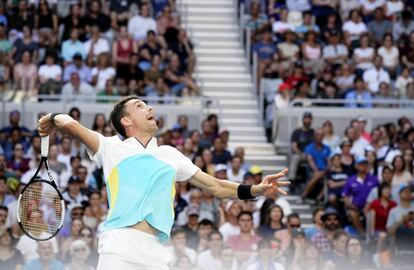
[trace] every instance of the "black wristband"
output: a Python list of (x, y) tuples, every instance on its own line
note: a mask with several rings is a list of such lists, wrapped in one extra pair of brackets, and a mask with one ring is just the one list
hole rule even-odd
[(242, 200), (254, 199), (255, 198), (251, 193), (251, 186), (253, 185), (240, 184), (238, 187), (237, 192), (238, 198)]
[(53, 125), (54, 123), (55, 125), (54, 121), (54, 118), (58, 115), (62, 113), (52, 113), (50, 117), (50, 119)]

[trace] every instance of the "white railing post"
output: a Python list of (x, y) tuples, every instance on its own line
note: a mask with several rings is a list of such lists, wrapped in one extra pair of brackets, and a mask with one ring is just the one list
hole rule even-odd
[(251, 30), (248, 28), (245, 29), (246, 35), (246, 39), (245, 43), (246, 55), (248, 61), (248, 65), (250, 68), (252, 58), (251, 57)]
[(244, 3), (241, 3), (239, 6), (239, 27), (240, 37), (240, 41), (243, 45), (244, 41), (244, 11), (243, 13), (244, 7)]

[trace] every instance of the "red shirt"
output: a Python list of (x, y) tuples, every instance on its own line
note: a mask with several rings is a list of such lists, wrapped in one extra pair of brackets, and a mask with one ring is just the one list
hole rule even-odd
[(253, 235), (247, 240), (245, 240), (241, 239), (240, 235), (233, 235), (235, 236), (230, 236), (227, 241), (228, 246), (234, 250), (237, 251), (245, 252), (249, 252), (256, 251), (258, 242), (262, 239), (258, 236), (257, 235)]
[(390, 200), (386, 208), (382, 205), (380, 199), (375, 199), (371, 204), (369, 208), (370, 209), (374, 210), (375, 214), (375, 231), (386, 231), (386, 225), (387, 219), (391, 209), (397, 206), (397, 205), (394, 201)]

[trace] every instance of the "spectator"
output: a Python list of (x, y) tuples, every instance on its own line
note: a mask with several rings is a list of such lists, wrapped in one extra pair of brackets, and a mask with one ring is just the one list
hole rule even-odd
[(334, 154), (330, 160), (330, 165), (329, 169), (327, 173), (328, 189), (328, 200), (331, 205), (332, 206), (337, 208), (341, 198), (342, 198), (342, 190), (346, 182), (348, 175), (344, 169), (341, 163), (341, 154)]
[(197, 258), (197, 254), (193, 249), (186, 247), (186, 234), (184, 230), (182, 229), (174, 229), (171, 235), (171, 240), (173, 245), (170, 247), (168, 249), (171, 254), (173, 258), (170, 264), (173, 265), (176, 263), (181, 256), (187, 256), (192, 264), (194, 264), (195, 263)]
[(87, 245), (89, 250), (89, 254), (86, 261), (88, 265), (95, 267), (97, 266), (98, 260), (98, 253), (96, 249), (96, 245), (93, 230), (88, 227), (83, 227), (80, 233), (80, 240), (83, 240)]
[[(397, 200), (396, 199), (392, 193), (392, 182), (394, 170), (391, 166), (392, 165), (386, 165), (382, 168), (381, 175), (381, 184), (385, 184), (386, 182), (389, 186), (390, 184), (391, 192), (391, 198), (393, 198), (393, 200)], [(379, 191), (378, 187), (376, 187), (372, 189), (367, 199), (367, 204), (369, 204), (369, 205), (375, 200), (379, 198)]]
[(295, 32), (301, 37), (302, 37), (307, 33), (311, 31), (318, 33), (320, 32), (319, 26), (313, 23), (314, 19), (314, 18), (311, 12), (309, 11), (305, 11), (303, 14), (303, 21), (302, 25), (295, 28)]
[(48, 95), (55, 95), (60, 93), (62, 70), (60, 66), (55, 63), (56, 59), (55, 55), (51, 53), (47, 53), (45, 59), (45, 64), (40, 66), (38, 70), (38, 78), (40, 83), (39, 94)]
[(34, 29), (39, 32), (40, 37), (39, 38), (41, 44), (46, 43), (53, 44), (57, 42), (55, 35), (58, 33), (58, 16), (54, 13), (49, 5), (48, 1), (44, 0), (40, 0), (38, 5), (34, 19)]
[(14, 245), (14, 241), (11, 230), (9, 229), (3, 229), (3, 227), (0, 231), (0, 250), (2, 250), (2, 256), (0, 256), (0, 265), (1, 269), (21, 269), (23, 265), (23, 257), (21, 253), (17, 250), (15, 249)]
[(256, 260), (245, 269), (248, 270), (252, 270), (265, 268), (279, 270), (283, 270), (285, 269), (283, 265), (274, 261), (273, 258), (272, 249), (270, 241), (266, 239), (262, 239), (258, 244), (258, 256)]
[(119, 30), (119, 33), (117, 41), (113, 44), (112, 49), (112, 57), (114, 64), (117, 68), (124, 68), (129, 65), (130, 61), (130, 57), (133, 53), (137, 53), (138, 51), (137, 45), (129, 36), (126, 26), (121, 26)]
[(392, 193), (394, 198), (398, 201), (397, 191), (398, 191), (401, 185), (410, 184), (411, 184), (413, 178), (412, 174), (408, 171), (405, 170), (405, 166), (403, 158), (401, 155), (396, 155), (392, 161), (392, 166), (394, 170), (393, 172), (392, 183)]
[(319, 73), (323, 68), (324, 62), (323, 64), (322, 57), (322, 51), (321, 47), (317, 42), (317, 34), (313, 30), (306, 32), (304, 42), (301, 47), (301, 51), (303, 56), (304, 62), (304, 67), (308, 70), (314, 74), (319, 74)]
[(391, 188), (390, 183), (384, 182), (379, 185), (378, 192), (378, 197), (380, 198), (374, 200), (371, 204), (367, 205), (370, 214), (367, 218), (371, 218), (371, 228), (369, 228), (370, 234), (377, 235), (381, 232), (386, 232), (386, 225), (389, 214), (392, 209), (398, 205), (391, 199)]
[(330, 148), (331, 153), (334, 153), (340, 145), (341, 141), (340, 137), (336, 134), (334, 132), (333, 126), (331, 121), (328, 120), (324, 122), (322, 126), (323, 132), (323, 139), (322, 143)]
[(59, 256), (61, 260), (64, 260), (70, 251), (74, 241), (78, 240), (80, 238), (80, 234), (81, 230), (84, 226), (84, 222), (80, 219), (72, 219), (71, 222), (70, 234), (68, 238), (67, 238), (62, 242)]
[(310, 244), (306, 244), (306, 241), (305, 243), (301, 249), (300, 250), (302, 251), (297, 253), (298, 255), (294, 257), (291, 267), (294, 269), (309, 270), (314, 269), (312, 270), (321, 269), (323, 266), (323, 258), (322, 258), (320, 253), (316, 247), (314, 245)]
[(290, 11), (301, 11), (299, 12), (309, 11), (311, 8), (311, 6), (308, 0), (288, 0), (286, 1), (287, 9)]
[[(101, 33), (99, 31), (99, 25), (91, 25), (90, 28), (90, 38), (84, 44), (84, 50), (86, 51), (87, 55), (87, 61), (89, 65), (93, 65), (91, 64), (96, 60), (98, 56), (104, 53), (109, 53), (110, 51), (110, 47), (108, 42), (105, 38), (101, 37)], [(95, 3), (98, 1), (96, 0), (91, 3)], [(92, 4), (93, 7), (96, 4)]]
[(233, 156), (230, 161), (231, 165), (229, 169), (227, 171), (227, 175), (228, 179), (235, 182), (239, 182), (239, 183), (243, 182), (243, 178), (246, 172), (243, 168), (241, 168), (242, 163), (242, 159), (238, 156)]
[(363, 79), (368, 86), (369, 91), (374, 94), (378, 92), (379, 88), (379, 84), (382, 82), (390, 83), (390, 78), (389, 74), (386, 70), (382, 68), (383, 62), (383, 60), (381, 56), (376, 56), (374, 59), (374, 67), (371, 68), (365, 71), (363, 75)]
[(78, 74), (80, 78), (81, 82), (90, 83), (92, 80), (91, 75), (91, 71), (90, 67), (85, 64), (83, 60), (83, 56), (79, 53), (75, 53), (77, 54), (74, 54), (72, 63), (68, 64), (64, 69), (63, 76), (63, 81), (66, 82), (70, 80), (70, 77), (72, 73), (78, 73)]
[(73, 261), (65, 266), (65, 270), (91, 270), (95, 269), (95, 268), (89, 265), (88, 265), (86, 261), (89, 255), (90, 251), (88, 245), (82, 240), (75, 240), (71, 245), (70, 249), (70, 253)]
[(354, 9), (350, 11), (348, 20), (344, 23), (342, 29), (344, 33), (344, 38), (345, 42), (348, 47), (356, 48), (358, 46), (360, 37), (365, 33), (368, 31), (368, 30), (364, 22), (362, 22), (361, 16), (360, 12), (356, 9)]
[(53, 247), (53, 243), (49, 240), (49, 241), (38, 242), (37, 252), (39, 256), (39, 258), (34, 259), (30, 261), (25, 265), (23, 269), (26, 270), (40, 270), (44, 269), (43, 266), (47, 266), (47, 269), (56, 270), (62, 270), (64, 269), (64, 265), (62, 263), (55, 259)]
[(66, 102), (90, 102), (94, 100), (90, 98), (94, 98), (95, 94), (93, 87), (86, 82), (81, 81), (79, 74), (75, 72), (73, 72), (70, 77), (70, 81), (64, 85), (63, 86), (61, 94), (61, 101)]
[(148, 3), (143, 3), (141, 4), (140, 9), (140, 15), (136, 15), (129, 20), (128, 25), (128, 33), (132, 35), (133, 39), (136, 41), (140, 41), (144, 40), (149, 30), (150, 31), (151, 30), (155, 32), (157, 31), (157, 26), (156, 22), (152, 17), (151, 19), (149, 11), (150, 12)]
[(224, 211), (220, 214), (222, 215), (220, 220), (221, 220), (222, 225), (220, 226), (219, 230), (223, 237), (223, 241), (227, 243), (227, 239), (231, 236), (236, 236), (240, 234), (240, 229), (238, 221), (238, 217), (242, 210), (241, 206), (239, 202), (230, 200), (226, 203)]
[(98, 65), (91, 70), (92, 80), (92, 84), (94, 84), (97, 90), (100, 91), (104, 89), (107, 81), (115, 78), (116, 73), (114, 68), (110, 66), (110, 61), (109, 56), (107, 53), (103, 53), (98, 56), (97, 64)]
[[(242, 211), (237, 218), (240, 228), (240, 235), (229, 236), (227, 240), (227, 244), (235, 251), (242, 252), (247, 255), (249, 252), (254, 251), (256, 246), (261, 239), (262, 238), (254, 234), (253, 233), (253, 217), (252, 212)], [(246, 256), (245, 260), (249, 258)]]
[(342, 64), (341, 68), (340, 69), (340, 75), (336, 77), (335, 83), (338, 87), (339, 89), (339, 93), (338, 93), (340, 97), (344, 97), (346, 95), (347, 91), (353, 87), (354, 80), (355, 78), (355, 74), (353, 73), (353, 69), (351, 65), (347, 64)]
[(321, 207), (318, 207), (313, 210), (312, 217), (313, 224), (311, 227), (305, 228), (305, 234), (307, 239), (310, 240), (318, 233), (322, 231), (323, 229), (323, 222), (321, 217), (324, 215), (325, 209)]
[(374, 12), (374, 20), (371, 21), (368, 25), (368, 29), (370, 33), (373, 37), (376, 43), (376, 44), (380, 45), (382, 43), (384, 35), (387, 33), (391, 33), (392, 31), (392, 23), (384, 18), (384, 11), (382, 7), (377, 7)]
[(86, 59), (87, 53), (85, 50), (84, 44), (79, 40), (79, 30), (76, 28), (72, 28), (70, 32), (70, 38), (62, 43), (62, 47), (61, 52), (63, 58), (66, 63), (71, 63), (74, 58), (74, 56), (79, 54), (80, 55), (82, 59)]
[(352, 224), (361, 236), (365, 236), (365, 230), (361, 222), (360, 217), (363, 209), (365, 205), (369, 194), (371, 190), (375, 187), (379, 185), (378, 178), (370, 174), (369, 174), (367, 161), (365, 157), (358, 157), (356, 161), (357, 174), (349, 177), (343, 189), (344, 202), (349, 216)]
[[(310, 143), (305, 149), (304, 153), (306, 154), (307, 159), (311, 172), (311, 176), (310, 180), (304, 190), (302, 194), (302, 198), (306, 198), (313, 192), (318, 182), (324, 178), (328, 165), (328, 159), (330, 155), (330, 148), (322, 143), (323, 137), (323, 132), (321, 128), (315, 130), (314, 137), (314, 142)], [(321, 196), (319, 194), (315, 197), (319, 200)]]
[(326, 45), (323, 49), (323, 56), (325, 61), (329, 64), (336, 68), (340, 66), (342, 63), (346, 63), (346, 62), (348, 58), (348, 50), (346, 46), (344, 44), (340, 43), (341, 37), (340, 32), (334, 29), (329, 34), (329, 45)]
[(93, 229), (97, 229), (98, 225), (102, 222), (103, 222), (107, 214), (108, 210), (106, 206), (101, 204), (101, 195), (98, 191), (94, 191), (89, 193), (89, 205), (85, 209), (83, 220), (88, 227)]
[(320, 218), (323, 222), (323, 230), (313, 236), (312, 240), (313, 244), (317, 247), (319, 251), (323, 254), (332, 250), (331, 241), (335, 233), (341, 226), (338, 211), (334, 208), (329, 208), (325, 210), (325, 214)]
[(289, 173), (289, 179), (296, 179), (297, 170), (300, 163), (305, 161), (306, 157), (304, 152), (306, 147), (310, 144), (314, 136), (314, 131), (311, 127), (313, 118), (312, 113), (308, 112), (303, 114), (302, 123), (302, 127), (295, 130), (291, 137), (291, 142), (292, 154), (290, 162)]
[(386, 225), (387, 230), (388, 234), (395, 237), (396, 244), (400, 250), (411, 250), (412, 242), (414, 238), (414, 231), (411, 225), (414, 220), (414, 206), (411, 201), (413, 200), (410, 186), (406, 185), (401, 185), (399, 192), (399, 204), (390, 211), (388, 217)]
[(395, 40), (404, 39), (411, 35), (414, 30), (414, 22), (412, 19), (412, 11), (408, 10), (404, 10), (401, 15), (401, 19), (394, 24), (393, 25), (393, 36)]
[[(404, 67), (401, 73), (397, 78), (395, 85), (397, 94), (396, 93), (397, 97), (402, 98), (406, 98), (407, 96), (407, 90), (408, 84), (413, 83), (413, 79), (410, 75), (410, 71), (409, 68), (405, 67)], [(404, 56), (405, 55), (401, 56), (404, 57)]]
[(268, 19), (266, 15), (260, 12), (261, 6), (260, 8), (260, 3), (254, 2), (253, 1), (250, 5), (250, 14), (246, 15), (245, 17), (244, 28), (250, 29), (253, 33), (257, 32), (259, 30), (266, 24)]
[(391, 34), (385, 34), (383, 38), (383, 46), (380, 47), (377, 52), (378, 55), (381, 56), (384, 61), (383, 67), (394, 78), (397, 71), (399, 60), (399, 52), (397, 48), (394, 44), (393, 38)]
[[(93, 0), (89, 2), (88, 11), (90, 11), (86, 13), (85, 20), (86, 31), (90, 33), (90, 34), (95, 31), (93, 26), (98, 26), (98, 28), (99, 32), (104, 33), (104, 34), (109, 36), (111, 34), (106, 33), (110, 31), (111, 24), (110, 17), (106, 15), (103, 11), (102, 2), (98, 0)], [(101, 52), (97, 53), (95, 55), (99, 55)]]
[[(59, 151), (58, 146), (55, 144), (49, 146), (49, 150), (48, 161), (50, 169), (54, 171), (59, 175), (60, 175), (64, 172), (63, 171), (67, 169), (66, 164), (57, 160), (57, 155), (58, 157)], [(61, 186), (58, 188), (66, 188)]]
[(324, 258), (328, 261), (332, 262), (337, 269), (340, 269), (347, 261), (346, 245), (349, 237), (347, 233), (345, 231), (339, 230), (334, 233), (332, 240), (332, 250), (327, 252), (324, 256)]
[(36, 93), (36, 89), (37, 75), (38, 73), (36, 65), (31, 61), (33, 55), (27, 50), (22, 52), (21, 63), (15, 64), (13, 72), (14, 79), (16, 83), (16, 90), (23, 90), (26, 95), (31, 96)]
[(11, 160), (7, 163), (7, 167), (19, 177), (20, 177), (29, 170), (29, 159), (24, 158), (24, 152), (23, 154), (24, 149), (23, 145), (19, 143), (18, 143), (14, 145), (13, 156)]
[(281, 240), (280, 244), (281, 252), (284, 252), (283, 253), (288, 250), (292, 242), (292, 235), (294, 230), (301, 228), (301, 221), (300, 217), (298, 213), (292, 213), (287, 216), (287, 223), (286, 221), (287, 228), (285, 229), (276, 231), (274, 235), (275, 238)]
[(371, 108), (372, 106), (371, 99), (372, 101), (372, 95), (365, 87), (364, 79), (360, 77), (356, 77), (354, 80), (354, 89), (348, 92), (345, 97), (346, 101), (350, 101), (346, 103), (346, 107), (351, 108), (355, 108), (359, 107), (366, 108)]
[(222, 141), (221, 138), (215, 138), (214, 141), (214, 148), (212, 152), (213, 158), (213, 163), (216, 164), (227, 164), (231, 159), (232, 158), (230, 152), (225, 149)]
[(88, 200), (88, 198), (80, 192), (80, 188), (81, 182), (78, 177), (74, 176), (69, 179), (68, 184), (67, 190), (62, 194), (63, 198), (65, 201), (68, 207), (72, 204), (80, 204), (83, 202)]
[(369, 41), (369, 37), (367, 34), (363, 34), (360, 39), (360, 46), (355, 49), (353, 53), (353, 57), (356, 64), (356, 68), (363, 71), (367, 70), (373, 67), (372, 61), (373, 62), (375, 56), (375, 52), (374, 48), (370, 47)]
[(274, 233), (279, 230), (285, 229), (287, 227), (283, 224), (283, 220), (282, 222), (284, 216), (283, 209), (279, 206), (275, 204), (271, 204), (267, 209), (265, 209), (266, 213), (264, 216), (264, 220), (262, 225), (258, 228), (258, 233), (262, 238), (267, 239), (273, 237)]
[(373, 263), (370, 259), (366, 257), (363, 251), (363, 247), (361, 242), (358, 238), (352, 237), (350, 237), (347, 241), (346, 245), (347, 261), (345, 265), (344, 264), (344, 269), (374, 269), (375, 267)]
[(22, 62), (22, 57), (24, 52), (28, 51), (32, 57), (32, 59), (37, 60), (37, 57), (38, 43), (34, 40), (31, 28), (28, 27), (30, 26), (25, 25), (22, 30), (23, 34), (23, 38), (18, 38), (13, 44), (12, 54), (13, 56), (13, 62), (18, 63)]
[(292, 66), (299, 58), (300, 49), (298, 45), (296, 44), (295, 39), (296, 41), (296, 36), (295, 32), (294, 32), (289, 29), (287, 29), (284, 34), (284, 38), (283, 41), (279, 42), (277, 45), (279, 60), (283, 70), (286, 70)]
[(257, 54), (259, 62), (258, 71), (258, 80), (264, 76), (267, 69), (269, 68), (273, 61), (277, 59), (277, 49), (275, 45), (272, 40), (272, 35), (270, 31), (264, 31), (260, 36), (260, 41), (253, 45), (253, 52)]
[(201, 270), (216, 269), (225, 269), (221, 261), (221, 257), (223, 250), (223, 238), (221, 234), (217, 231), (212, 231), (208, 236), (208, 249), (200, 253), (197, 258), (197, 265)]
[(170, 61), (165, 73), (166, 82), (172, 93), (176, 96), (181, 95), (184, 88), (189, 88), (191, 95), (197, 95), (199, 90), (198, 87), (189, 75), (181, 70), (180, 63), (178, 55), (174, 54), (170, 57)]
[(85, 20), (84, 16), (82, 16), (81, 6), (79, 3), (75, 3), (70, 6), (70, 10), (68, 15), (62, 19), (61, 26), (63, 26), (62, 40), (66, 40), (69, 39), (72, 31), (72, 29), (78, 29), (79, 39), (84, 42), (85, 36)]
[[(35, 169), (31, 169), (27, 171), (22, 175), (21, 176), (20, 182), (24, 184), (27, 184), (35, 174), (37, 170), (37, 167), (33, 168)], [(49, 178), (48, 174), (44, 165), (43, 165), (38, 173), (38, 176), (43, 179), (49, 179)], [(58, 183), (59, 183), (60, 179), (59, 175), (54, 171), (50, 169), (50, 173), (53, 179)], [(40, 161), (40, 156), (36, 157), (36, 163), (37, 165)]]

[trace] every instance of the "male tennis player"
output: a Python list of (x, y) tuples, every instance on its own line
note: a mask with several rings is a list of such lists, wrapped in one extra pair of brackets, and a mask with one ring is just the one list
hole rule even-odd
[(141, 269), (155, 269), (159, 270), (168, 269), (167, 265), (171, 257), (161, 243), (168, 240), (174, 219), (173, 201), (175, 195), (174, 182), (187, 180), (195, 186), (205, 190), (219, 198), (230, 198), (249, 199), (265, 194), (275, 192), (286, 193), (279, 187), (289, 185), (286, 181), (275, 182), (287, 173), (287, 168), (278, 174), (266, 176), (259, 185), (245, 185), (223, 180), (219, 180), (203, 172), (175, 148), (168, 146), (158, 146), (154, 135), (157, 129), (153, 108), (134, 96), (130, 96), (122, 99), (114, 105), (110, 118), (115, 129), (126, 139), (122, 141), (117, 137), (105, 137), (94, 131), (87, 129), (69, 116), (64, 114), (48, 114), (40, 119), (38, 129), (41, 136), (50, 135), (56, 128), (79, 140), (87, 146), (90, 156), (99, 166), (103, 166), (104, 175), (107, 185), (109, 201), (109, 213), (99, 237), (99, 257), (98, 270), (120, 269), (124, 270)]

